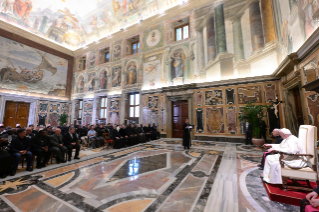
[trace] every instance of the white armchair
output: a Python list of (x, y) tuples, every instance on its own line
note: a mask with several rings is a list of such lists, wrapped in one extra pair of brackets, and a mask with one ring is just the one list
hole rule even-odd
[[(319, 186), (318, 173), (318, 163), (317, 142), (318, 144), (317, 137), (317, 127), (309, 125), (301, 125), (299, 129), (298, 138), (302, 143), (307, 154), (298, 154), (301, 156), (306, 156), (308, 162), (308, 166), (304, 168), (298, 169), (293, 169), (286, 166), (284, 164), (282, 161), (287, 153), (279, 153), (282, 155), (280, 156), (281, 172), (284, 190), (288, 188), (310, 191), (312, 190), (310, 185), (310, 181), (316, 181), (318, 187)], [(308, 187), (304, 187), (295, 182), (296, 180), (303, 181), (307, 182)], [(290, 179), (294, 181), (296, 185), (291, 186), (287, 186), (287, 180)]]

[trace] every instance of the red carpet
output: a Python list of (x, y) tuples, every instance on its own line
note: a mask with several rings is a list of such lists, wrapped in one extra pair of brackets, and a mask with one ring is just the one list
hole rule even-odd
[[(287, 191), (284, 191), (282, 185), (271, 184), (263, 183), (266, 190), (270, 199), (270, 200), (297, 206), (300, 206), (300, 200), (304, 199), (307, 194), (311, 192), (309, 192), (291, 189), (287, 189)], [(310, 182), (312, 188), (316, 188), (317, 186), (316, 182)], [(306, 182), (302, 181), (297, 181), (302, 185), (306, 185)], [(292, 185), (292, 181), (288, 180), (288, 185)]]

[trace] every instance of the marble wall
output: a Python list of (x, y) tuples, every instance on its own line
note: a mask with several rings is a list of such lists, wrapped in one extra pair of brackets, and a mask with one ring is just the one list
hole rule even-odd
[[(58, 126), (60, 125), (60, 121), (59, 121), (61, 113), (62, 114), (67, 114), (69, 115), (71, 111), (71, 105), (69, 102), (49, 101), (39, 101), (37, 108), (37, 116), (35, 124), (46, 126), (50, 124), (52, 126)], [(67, 125), (70, 121), (71, 120), (69, 116)]]
[[(238, 117), (240, 114), (241, 108), (245, 106), (247, 102), (252, 101), (259, 105), (272, 105), (271, 101), (276, 101), (276, 97), (278, 94), (278, 82), (271, 82), (257, 83), (227, 86), (224, 86), (216, 88), (212, 88), (198, 89), (194, 90), (194, 105), (195, 135), (221, 135), (236, 136), (242, 135), (242, 127)], [(264, 118), (269, 130), (269, 115), (265, 110)]]

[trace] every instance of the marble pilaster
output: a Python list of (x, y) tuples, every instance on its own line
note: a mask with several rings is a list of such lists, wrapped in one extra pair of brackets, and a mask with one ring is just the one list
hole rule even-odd
[(32, 124), (34, 125), (38, 124), (36, 122), (37, 113), (36, 115), (37, 110), (38, 100), (37, 101), (30, 103), (29, 115), (28, 122), (28, 126)]
[(252, 50), (254, 51), (264, 46), (264, 40), (262, 24), (260, 6), (259, 8), (259, 3), (258, 1), (256, 2), (252, 2), (249, 6), (249, 16), (251, 32)]
[(204, 57), (204, 52), (203, 33), (202, 29), (201, 29), (197, 31), (197, 55), (198, 67), (200, 74), (204, 68), (205, 64)]
[(241, 18), (238, 18), (233, 21), (233, 35), (234, 45), (235, 61), (236, 61), (240, 60), (245, 59), (244, 52), (243, 38), (241, 22)]
[(260, 2), (262, 18), (262, 23), (264, 36), (264, 40), (265, 44), (275, 40), (275, 30), (272, 6), (272, 4), (271, 0), (264, 0), (260, 1)]
[(215, 28), (214, 21), (215, 21), (214, 17), (210, 17), (207, 21), (207, 61), (214, 60), (216, 56), (216, 49), (215, 32)]
[(226, 36), (225, 24), (224, 11), (224, 6), (223, 4), (219, 4), (219, 5), (215, 7), (216, 31), (216, 38), (217, 54), (227, 51)]

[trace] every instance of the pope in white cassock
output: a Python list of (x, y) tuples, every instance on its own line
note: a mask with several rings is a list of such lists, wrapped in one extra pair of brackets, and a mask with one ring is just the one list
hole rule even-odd
[[(291, 134), (290, 130), (284, 128), (280, 130), (280, 135), (284, 140), (279, 144), (266, 144), (265, 147), (272, 147), (267, 152), (278, 151), (290, 154), (305, 154), (304, 148), (301, 142), (297, 137)], [(280, 154), (276, 154), (272, 155), (267, 155), (263, 173), (263, 180), (268, 183), (275, 184), (282, 184), (281, 169), (279, 158), (280, 158)], [(291, 168), (299, 169), (305, 167), (307, 163), (306, 157), (302, 156), (296, 156), (292, 155), (290, 156), (286, 156), (283, 161), (285, 165)]]

